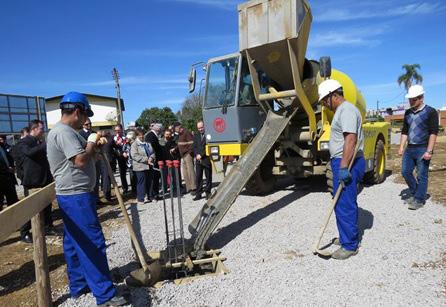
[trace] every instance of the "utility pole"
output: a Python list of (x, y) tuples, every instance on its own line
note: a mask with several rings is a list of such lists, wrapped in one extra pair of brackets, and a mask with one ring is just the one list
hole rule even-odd
[(119, 81), (120, 77), (118, 72), (116, 68), (113, 68), (112, 73), (113, 78), (115, 82), (115, 86), (117, 98), (118, 111), (117, 116), (117, 122), (124, 126), (124, 122), (122, 110), (121, 105), (121, 101), (120, 86)]

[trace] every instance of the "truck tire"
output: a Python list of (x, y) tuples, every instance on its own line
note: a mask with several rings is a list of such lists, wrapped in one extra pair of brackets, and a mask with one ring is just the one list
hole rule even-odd
[(272, 169), (275, 163), (274, 156), (274, 151), (268, 154), (260, 165), (251, 177), (247, 183), (245, 187), (248, 194), (253, 195), (264, 195), (269, 193), (273, 191), (277, 178), (272, 173)]
[(333, 193), (333, 174), (331, 165), (330, 160), (327, 164), (326, 169), (327, 188), (327, 189), (329, 192)]
[(386, 160), (385, 151), (385, 147), (384, 143), (382, 139), (379, 139), (376, 144), (375, 148), (374, 159), (374, 163), (372, 171), (368, 172), (365, 176), (364, 181), (369, 184), (377, 184), (382, 183), (385, 179)]

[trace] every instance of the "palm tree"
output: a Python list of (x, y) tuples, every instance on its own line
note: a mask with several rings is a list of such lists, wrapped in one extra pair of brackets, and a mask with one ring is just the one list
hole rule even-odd
[(404, 64), (401, 68), (405, 69), (405, 73), (399, 76), (397, 81), (399, 85), (404, 84), (405, 89), (408, 90), (409, 88), (412, 84), (414, 81), (417, 85), (418, 84), (422, 83), (423, 79), (423, 78), (419, 73), (417, 70), (421, 69), (420, 64), (411, 64), (413, 65), (408, 64)]

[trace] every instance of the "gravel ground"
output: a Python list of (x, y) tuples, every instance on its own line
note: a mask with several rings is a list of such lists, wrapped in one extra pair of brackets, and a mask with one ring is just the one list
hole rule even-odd
[[(358, 255), (345, 261), (327, 260), (313, 255), (311, 251), (331, 197), (325, 190), (323, 178), (316, 177), (298, 183), (297, 188), (282, 181), (282, 190), (264, 197), (240, 196), (210, 241), (211, 247), (222, 249), (222, 256), (227, 257), (225, 264), (231, 273), (215, 277), (206, 277), (182, 286), (166, 283), (159, 289), (131, 289), (132, 306), (253, 306), (314, 305), (353, 306), (357, 305), (380, 306), (446, 306), (446, 207), (429, 201), (424, 208), (417, 211), (408, 211), (399, 195), (405, 186), (395, 183), (391, 176), (383, 184), (364, 188), (359, 197), (359, 221), (362, 237), (361, 247)], [(165, 248), (162, 208), (162, 201), (137, 207), (133, 205), (131, 211), (138, 232), (141, 232), (145, 246), (149, 251)], [(110, 235), (108, 252), (109, 262), (115, 273), (126, 274), (132, 269), (133, 256), (126, 228), (122, 226)], [(186, 225), (200, 209), (204, 201), (194, 202), (189, 194), (183, 198), (184, 218)], [(89, 293), (76, 300), (66, 299), (61, 306), (95, 306), (93, 296)], [(323, 242), (327, 242), (337, 234), (333, 217)], [(56, 297), (67, 297), (66, 293), (59, 293)]]

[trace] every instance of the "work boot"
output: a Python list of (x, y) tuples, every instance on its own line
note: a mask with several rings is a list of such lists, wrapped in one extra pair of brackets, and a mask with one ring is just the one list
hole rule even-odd
[(202, 197), (201, 193), (197, 193), (193, 199), (194, 201), (198, 201), (198, 200), (202, 199)]
[(332, 241), (332, 245), (334, 245), (341, 246), (339, 238), (334, 238)]
[(112, 306), (120, 306), (125, 305), (129, 303), (127, 299), (126, 300), (123, 296), (117, 295), (116, 294), (113, 298), (106, 302), (102, 304), (98, 305), (99, 307)]
[(339, 260), (344, 260), (358, 253), (358, 250), (351, 251), (347, 250), (342, 247), (341, 247), (333, 253), (331, 257), (334, 259)]
[(423, 207), (424, 205), (424, 203), (415, 199), (413, 199), (413, 201), (409, 203), (408, 204), (408, 209), (411, 210), (417, 210)]

